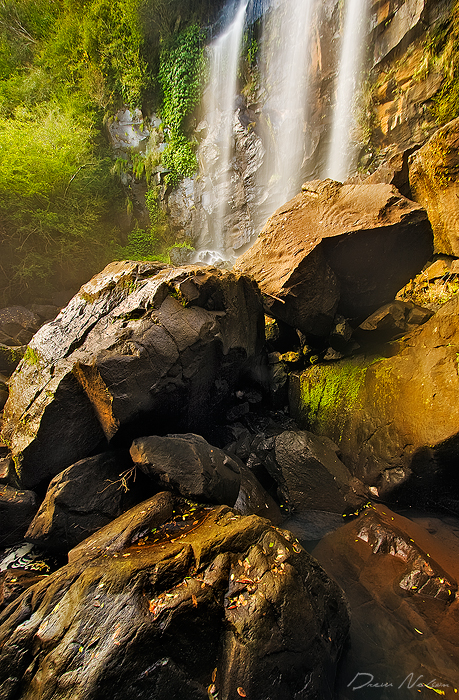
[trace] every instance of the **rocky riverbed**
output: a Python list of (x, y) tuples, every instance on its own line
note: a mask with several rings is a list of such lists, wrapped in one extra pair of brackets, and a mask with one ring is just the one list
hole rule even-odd
[(300, 194), (271, 217), (256, 246), (242, 256), (232, 271), (201, 265), (174, 266), (132, 261), (114, 262), (80, 289), (62, 309), (12, 307), (0, 311), (4, 405), (2, 420), (0, 515), (2, 534), (0, 696), (6, 700), (45, 699), (253, 698), (257, 700), (305, 700), (360, 697), (409, 698), (416, 691), (455, 697), (459, 672), (457, 649), (459, 495), (455, 466), (457, 459), (457, 295), (442, 305), (416, 303), (399, 292), (425, 265), (427, 283), (434, 285), (441, 267), (454, 282), (454, 258), (433, 259), (433, 233), (426, 211), (385, 183), (350, 184), (307, 182)]

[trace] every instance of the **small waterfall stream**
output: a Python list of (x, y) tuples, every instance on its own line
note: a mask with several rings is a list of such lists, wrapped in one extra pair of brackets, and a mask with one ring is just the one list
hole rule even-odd
[(269, 202), (266, 212), (267, 216), (297, 193), (302, 183), (302, 168), (308, 136), (305, 130), (308, 114), (308, 93), (309, 84), (308, 75), (310, 64), (310, 43), (312, 28), (312, 15), (314, 0), (284, 0), (266, 15), (263, 28), (263, 38), (261, 44), (261, 80), (268, 97), (263, 108), (265, 123), (265, 144), (266, 150), (265, 165), (261, 173), (260, 183), (264, 190), (269, 190)]
[(366, 23), (368, 0), (347, 0), (345, 8), (345, 17), (340, 59), (337, 80), (336, 99), (333, 112), (332, 133), (325, 176), (343, 182), (349, 175), (354, 164), (356, 155), (352, 137), (352, 131), (355, 126), (356, 116), (356, 109), (355, 98), (359, 84), (364, 53), (364, 39), (366, 28)]
[(231, 164), (233, 145), (233, 129), (234, 111), (237, 88), (237, 72), (248, 0), (240, 0), (234, 18), (222, 34), (209, 45), (209, 81), (204, 97), (203, 106), (207, 124), (207, 136), (200, 153), (200, 164), (201, 174), (207, 184), (203, 194), (204, 206), (211, 215), (211, 247), (198, 249), (197, 260), (204, 262), (214, 262), (219, 259), (225, 259), (226, 247), (224, 232), (224, 219), (231, 196)]

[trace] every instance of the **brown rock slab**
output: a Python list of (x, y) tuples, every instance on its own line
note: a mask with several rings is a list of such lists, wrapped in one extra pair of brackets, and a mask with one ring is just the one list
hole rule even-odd
[[(285, 700), (316, 697), (331, 700), (336, 663), (348, 630), (347, 608), (339, 589), (288, 532), (275, 529), (265, 520), (256, 516), (243, 517), (226, 506), (197, 510), (167, 494), (158, 494), (149, 515), (145, 512), (153, 503), (152, 499), (124, 515), (71, 552), (70, 563), (26, 591), (0, 615), (0, 685), (5, 700), (25, 700), (32, 697), (68, 696), (75, 700), (169, 700), (173, 698), (204, 700), (217, 694), (223, 698), (249, 697), (255, 700)], [(116, 531), (124, 533), (121, 550), (113, 547)], [(133, 541), (127, 535), (127, 528), (138, 537), (146, 525), (144, 536)], [(166, 511), (172, 506), (175, 512), (172, 521)], [(158, 503), (164, 497), (168, 503)]]
[(329, 333), (336, 311), (346, 317), (362, 320), (384, 303), (390, 301), (401, 287), (420, 270), (431, 254), (432, 233), (425, 210), (405, 198), (392, 186), (384, 184), (345, 185), (329, 180), (305, 183), (301, 193), (278, 210), (268, 221), (254, 245), (235, 262), (234, 270), (250, 275), (257, 281), (264, 296), (266, 313), (312, 335), (319, 336)]
[(411, 158), (409, 168), (410, 183), (413, 198), (427, 210), (434, 234), (434, 246), (435, 252), (458, 256), (459, 248), (459, 117), (435, 132), (426, 144)]

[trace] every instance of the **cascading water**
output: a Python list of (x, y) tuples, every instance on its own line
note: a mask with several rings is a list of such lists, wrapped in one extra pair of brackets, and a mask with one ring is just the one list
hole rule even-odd
[(332, 132), (325, 176), (340, 181), (344, 181), (350, 173), (355, 161), (356, 149), (352, 139), (352, 131), (355, 126), (356, 114), (355, 97), (357, 93), (360, 79), (364, 52), (364, 38), (366, 29), (369, 0), (347, 0), (345, 8), (345, 20), (337, 82), (336, 99), (333, 112)]
[(263, 107), (264, 131), (263, 138), (266, 150), (265, 165), (261, 172), (261, 186), (270, 194), (264, 214), (267, 216), (298, 192), (302, 182), (302, 167), (308, 152), (308, 134), (307, 129), (310, 56), (310, 46), (314, 0), (286, 0), (276, 3), (265, 17), (261, 47), (261, 79), (267, 98)]
[(207, 135), (199, 150), (201, 176), (205, 184), (202, 196), (203, 205), (210, 217), (209, 222), (210, 229), (207, 241), (198, 241), (196, 260), (212, 263), (219, 259), (227, 258), (224, 231), (224, 221), (231, 195), (230, 189), (231, 181), (231, 163), (233, 147), (233, 126), (235, 102), (237, 87), (237, 73), (248, 0), (240, 0), (235, 16), (227, 28), (209, 47), (209, 82), (204, 95), (203, 105), (207, 129)]
[[(325, 3), (318, 0), (229, 0), (226, 9), (227, 20), (223, 30), (208, 47), (209, 79), (202, 105), (202, 119), (197, 130), (201, 140), (198, 151), (200, 170), (199, 177), (193, 184), (197, 212), (194, 219), (195, 260), (212, 264), (222, 260), (230, 261), (247, 246), (272, 212), (299, 192), (303, 181), (320, 177), (346, 179), (353, 165), (356, 150), (351, 141), (355, 121), (354, 98), (358, 87), (363, 59), (364, 34), (366, 30), (369, 0), (345, 0), (341, 15), (338, 0)], [(257, 27), (258, 53), (257, 63), (258, 75), (255, 91), (238, 96), (238, 73), (245, 27)], [(326, 126), (330, 121), (329, 76), (335, 72), (338, 65), (331, 132)], [(340, 62), (336, 60), (335, 49), (339, 18), (344, 16)]]

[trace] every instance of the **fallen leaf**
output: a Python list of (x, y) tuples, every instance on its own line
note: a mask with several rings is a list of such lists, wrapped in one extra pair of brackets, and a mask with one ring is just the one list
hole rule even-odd
[(246, 694), (243, 688), (238, 686), (237, 691), (240, 697), (246, 697)]
[(198, 603), (197, 600), (196, 595), (192, 594), (192, 602), (194, 607), (197, 607)]
[(212, 683), (215, 683), (216, 678), (217, 674), (217, 669), (216, 667), (213, 671), (212, 676)]

